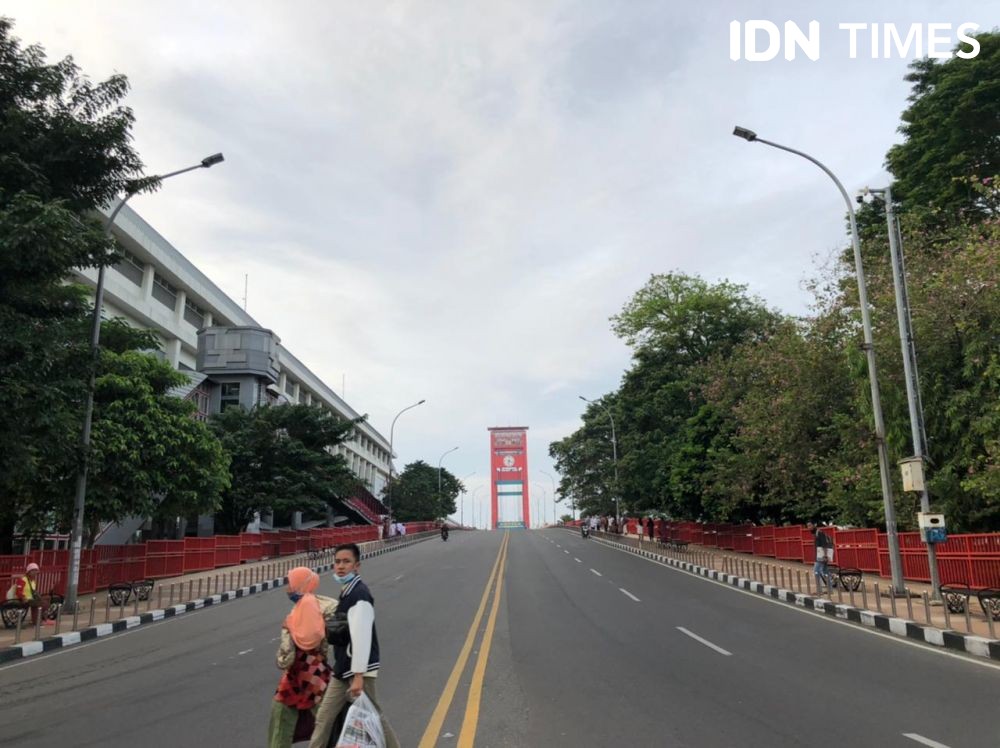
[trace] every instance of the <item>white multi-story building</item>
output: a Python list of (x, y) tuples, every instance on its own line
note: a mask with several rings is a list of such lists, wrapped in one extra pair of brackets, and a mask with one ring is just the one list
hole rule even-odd
[[(191, 383), (178, 394), (196, 402), (201, 419), (232, 405), (251, 407), (257, 404), (283, 402), (309, 404), (324, 408), (345, 419), (357, 419), (360, 414), (281, 344), (279, 337), (251, 317), (132, 209), (126, 206), (118, 213), (112, 231), (126, 253), (123, 261), (105, 271), (104, 317), (122, 317), (134, 326), (154, 331), (162, 342), (164, 356), (171, 365), (188, 374)], [(356, 426), (355, 439), (336, 448), (373, 495), (379, 495), (387, 480), (390, 457), (389, 441), (365, 421)], [(92, 287), (96, 286), (97, 269), (76, 270), (76, 279)], [(358, 513), (373, 521), (364, 507), (355, 507)]]

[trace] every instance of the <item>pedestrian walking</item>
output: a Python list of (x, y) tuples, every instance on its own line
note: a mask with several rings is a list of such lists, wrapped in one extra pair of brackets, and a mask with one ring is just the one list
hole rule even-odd
[(332, 734), (335, 721), (346, 704), (364, 693), (380, 713), (386, 748), (399, 748), (398, 740), (380, 705), (376, 688), (376, 681), (381, 665), (378, 639), (375, 624), (374, 599), (369, 589), (360, 576), (361, 552), (355, 543), (337, 545), (334, 556), (334, 579), (341, 587), (337, 617), (346, 617), (350, 634), (348, 644), (333, 643), (333, 676), (318, 709), (315, 727), (309, 748), (326, 748), (332, 739), (340, 737)]
[(312, 730), (317, 709), (331, 678), (332, 669), (328, 662), (328, 649), (326, 639), (326, 624), (334, 620), (338, 602), (331, 598), (314, 594), (320, 582), (318, 573), (306, 567), (296, 567), (289, 572), (287, 593), (294, 606), (283, 624), (276, 660), (278, 667), (284, 671), (272, 702), (268, 744), (269, 748), (288, 748), (296, 741), (308, 739)]
[(834, 543), (828, 534), (818, 528), (814, 522), (807, 522), (807, 529), (814, 537), (815, 557), (814, 570), (817, 586), (817, 594), (822, 594), (825, 587), (828, 592), (832, 592), (832, 581), (827, 565), (833, 561), (834, 553)]
[(648, 519), (648, 524), (647, 528), (649, 541), (652, 542), (654, 541), (655, 531), (654, 520), (651, 516)]

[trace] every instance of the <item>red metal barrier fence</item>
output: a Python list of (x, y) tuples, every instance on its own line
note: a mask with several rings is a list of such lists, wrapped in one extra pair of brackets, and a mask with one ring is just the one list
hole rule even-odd
[[(666, 521), (668, 539), (784, 560), (811, 563), (814, 559), (814, 539), (804, 526), (740, 526), (682, 521)], [(967, 585), (974, 588), (988, 587), (1000, 588), (1000, 533), (951, 535), (947, 541), (937, 545), (938, 563), (942, 583)], [(835, 562), (843, 567), (852, 567), (891, 578), (887, 537), (876, 529), (841, 530), (824, 526), (824, 531), (833, 539), (835, 546)], [(904, 579), (929, 583), (930, 577), (926, 547), (918, 532), (899, 533)]]
[[(379, 539), (378, 526), (353, 526), (347, 527), (216, 536), (178, 540), (155, 540), (133, 545), (101, 546), (81, 551), (79, 594), (92, 594), (113, 584), (143, 579), (155, 579), (179, 576), (187, 573), (208, 571), (241, 563), (311, 551), (320, 551), (345, 542), (363, 543)], [(66, 550), (31, 551), (28, 555), (0, 555), (0, 596), (4, 596), (13, 581), (22, 575), (28, 563), (38, 563), (41, 569), (37, 587), (40, 594), (52, 592), (65, 594), (68, 554)], [(435, 524), (431, 522), (406, 523), (408, 535), (434, 529)]]

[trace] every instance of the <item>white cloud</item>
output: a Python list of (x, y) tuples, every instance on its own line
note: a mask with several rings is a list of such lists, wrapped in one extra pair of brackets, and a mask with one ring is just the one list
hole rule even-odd
[[(94, 79), (122, 71), (132, 80), (137, 145), (151, 171), (172, 169), (222, 149), (227, 163), (134, 200), (134, 208), (234, 298), (242, 297), (244, 272), (249, 274), (249, 310), (336, 391), (346, 379), (348, 401), (384, 433), (398, 409), (425, 396), (427, 404), (401, 419), (395, 440), (402, 461), (435, 459), (458, 442), (445, 464), (457, 474), (486, 471), (488, 425), (528, 424), (535, 470), (551, 470), (546, 446), (579, 424), (579, 393), (593, 398), (616, 387), (630, 354), (610, 332), (608, 319), (651, 274), (675, 269), (744, 283), (775, 307), (802, 313), (809, 302), (800, 281), (843, 240), (843, 203), (825, 176), (803, 160), (729, 136), (736, 122), (816, 155), (838, 173), (849, 190), (888, 180), (881, 166), (908, 94), (904, 60), (849, 60), (828, 43), (821, 62), (738, 64), (728, 61), (728, 21), (758, 17), (805, 22), (797, 3), (695, 5), (591, 2), (429, 3), (106, 2), (90, 7), (53, 0), (13, 0), (6, 7), (24, 41), (42, 43), (55, 58), (70, 52)], [(842, 20), (977, 20), (987, 28), (987, 2), (944, 13), (935, 2), (854, 3), (814, 9), (828, 39)]]

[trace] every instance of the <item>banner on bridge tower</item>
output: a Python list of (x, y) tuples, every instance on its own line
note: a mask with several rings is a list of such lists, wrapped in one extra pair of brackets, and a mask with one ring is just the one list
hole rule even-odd
[(530, 527), (528, 462), (527, 457), (527, 427), (492, 427), (488, 429), (490, 434), (491, 492), (491, 529)]

